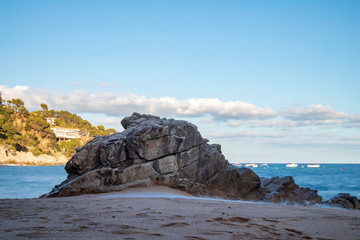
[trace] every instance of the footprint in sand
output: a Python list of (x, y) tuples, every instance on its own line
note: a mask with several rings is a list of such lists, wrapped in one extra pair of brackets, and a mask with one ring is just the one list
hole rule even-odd
[(205, 221), (209, 222), (216, 222), (226, 225), (235, 226), (237, 225), (233, 223), (244, 223), (250, 221), (250, 219), (249, 218), (235, 217), (234, 217), (227, 219), (220, 217), (212, 219), (208, 220)]
[(195, 240), (205, 240), (207, 239), (199, 237), (193, 236), (185, 236), (186, 239)]
[[(301, 237), (303, 239), (312, 239), (312, 237), (304, 235), (303, 232), (293, 229), (288, 228), (284, 228), (284, 230), (286, 230), (290, 236), (299, 237)], [(294, 235), (295, 233), (295, 236)]]
[(139, 213), (135, 215), (138, 217), (147, 217), (147, 213)]
[(171, 218), (174, 219), (181, 219), (185, 218), (185, 216), (179, 215), (172, 215)]
[(183, 222), (174, 222), (172, 223), (161, 225), (161, 227), (165, 227), (176, 226), (186, 226), (190, 224)]
[(302, 235), (303, 233), (300, 231), (298, 231), (294, 229), (285, 228), (283, 229), (289, 232), (294, 233), (298, 235)]
[(274, 219), (263, 218), (264, 221), (275, 223), (279, 223), (279, 221)]
[(237, 217), (234, 217), (227, 219), (231, 222), (238, 222), (242, 223), (250, 221), (250, 219), (249, 218)]

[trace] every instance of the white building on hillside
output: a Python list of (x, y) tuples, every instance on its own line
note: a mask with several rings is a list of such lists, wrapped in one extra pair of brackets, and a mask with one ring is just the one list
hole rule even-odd
[(49, 124), (54, 125), (55, 125), (55, 122), (56, 118), (51, 118), (53, 117), (49, 118), (46, 118), (46, 120)]
[(81, 138), (81, 134), (80, 129), (72, 128), (56, 127), (52, 127), (54, 128), (50, 128), (54, 131), (56, 138), (61, 139), (66, 139)]

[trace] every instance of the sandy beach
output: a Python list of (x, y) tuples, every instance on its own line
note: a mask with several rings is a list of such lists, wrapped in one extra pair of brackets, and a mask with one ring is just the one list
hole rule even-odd
[(209, 199), (198, 199), (184, 193), (163, 187), (157, 187), (149, 189), (139, 189), (107, 194), (87, 195), (74, 197), (43, 199), (0, 199), (0, 233), (1, 239), (25, 239), (29, 238), (38, 239), (360, 239), (360, 211), (353, 211), (342, 209), (283, 205)]

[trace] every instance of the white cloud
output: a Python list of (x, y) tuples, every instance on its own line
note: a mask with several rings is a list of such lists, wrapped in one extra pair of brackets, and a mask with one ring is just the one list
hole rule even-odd
[(250, 131), (239, 131), (237, 132), (221, 132), (209, 134), (208, 137), (217, 138), (223, 138), (221, 139), (228, 138), (245, 138), (243, 137), (250, 138), (281, 138), (285, 136), (284, 134), (275, 132), (270, 132)]
[(200, 123), (213, 123), (214, 122), (213, 118), (209, 117), (206, 117), (202, 119), (201, 118)]
[(243, 121), (239, 120), (228, 120), (228, 125), (234, 127), (244, 126), (257, 127), (270, 127), (284, 129), (295, 127), (306, 126), (311, 126), (332, 125), (336, 125), (343, 124), (347, 123), (343, 120), (330, 119), (326, 120), (303, 120), (299, 121), (285, 120), (247, 120)]
[(343, 112), (338, 112), (329, 106), (319, 105), (311, 105), (307, 108), (303, 109), (299, 109), (291, 108), (287, 110), (282, 112), (281, 115), (286, 118), (289, 119), (297, 121), (306, 120), (322, 120), (341, 119), (345, 119), (350, 117), (350, 114), (347, 114)]
[(274, 127), (281, 128), (292, 127), (296, 126), (296, 123), (294, 121), (278, 120), (228, 120), (228, 125), (234, 127), (244, 126), (259, 127)]
[(262, 108), (250, 103), (238, 101), (222, 101), (216, 98), (193, 98), (182, 100), (170, 97), (149, 98), (143, 95), (139, 96), (131, 93), (124, 95), (120, 95), (109, 92), (101, 92), (92, 94), (79, 90), (68, 93), (60, 91), (52, 91), (41, 89), (33, 89), (27, 86), (16, 86), (12, 88), (0, 85), (0, 90), (4, 99), (21, 98), (29, 110), (36, 110), (40, 109), (40, 104), (45, 103), (52, 109), (58, 110), (62, 109), (77, 113), (102, 113), (108, 116), (119, 117), (130, 115), (134, 112), (153, 114), (166, 117), (203, 117), (200, 123), (211, 123), (215, 121), (227, 121), (228, 125), (233, 127), (248, 126), (256, 128), (261, 127), (266, 127), (282, 129), (290, 129), (295, 127), (308, 126), (330, 126), (332, 125), (350, 128), (360, 128), (360, 114), (349, 114), (342, 112), (338, 112), (329, 106), (319, 105), (312, 105), (304, 109), (291, 108), (281, 112), (279, 117), (277, 112), (270, 108)]
[(110, 118), (105, 118), (99, 121), (98, 124), (105, 125), (116, 125), (120, 124), (120, 120), (119, 119), (108, 117)]
[(253, 127), (269, 127), (283, 129), (290, 129), (294, 127), (311, 126), (340, 126), (350, 128), (360, 128), (360, 114), (349, 114), (342, 112), (338, 112), (329, 106), (317, 105), (312, 105), (307, 108), (301, 109), (291, 108), (280, 113), (279, 120), (259, 119), (229, 119), (227, 122), (228, 125), (232, 127), (248, 126)]
[(344, 126), (347, 128), (360, 128), (360, 123), (351, 123), (351, 122), (347, 124)]
[(209, 116), (218, 120), (235, 119), (265, 119), (277, 116), (277, 112), (270, 108), (262, 108), (250, 103), (238, 101), (222, 101), (216, 98), (206, 98), (179, 100), (172, 97), (148, 98), (145, 96), (140, 96), (130, 93), (122, 96), (114, 93), (103, 92), (92, 94), (79, 90), (68, 93), (57, 91), (53, 91), (38, 89), (31, 89), (26, 86), (18, 86), (11, 88), (4, 86), (0, 86), (0, 91), (2, 92), (5, 99), (16, 98), (21, 98), (29, 109), (39, 109), (40, 103), (46, 103), (52, 109), (63, 109), (78, 113), (103, 113), (109, 116), (122, 116), (131, 114), (136, 111), (136, 112), (170, 116), (186, 116), (190, 117)]
[(177, 110), (178, 115), (191, 116), (196, 116), (206, 114), (210, 114), (216, 118), (223, 119), (261, 119), (272, 118), (277, 116), (277, 112), (270, 108), (260, 108), (253, 104), (245, 102), (237, 101), (233, 101), (223, 102), (216, 98), (204, 98), (196, 99), (192, 98), (184, 101), (178, 101), (177, 105), (181, 107)]
[(330, 125), (340, 125), (344, 127), (360, 128), (360, 114), (350, 114), (343, 112), (339, 112), (335, 110), (330, 106), (318, 105), (310, 105), (308, 108), (300, 109), (291, 108), (280, 113), (285, 118), (290, 120), (290, 124), (292, 124), (295, 126), (309, 126)]

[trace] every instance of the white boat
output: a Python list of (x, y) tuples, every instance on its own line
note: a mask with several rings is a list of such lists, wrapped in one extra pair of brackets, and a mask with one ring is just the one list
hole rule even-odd
[(238, 167), (241, 167), (243, 165), (239, 163), (234, 163), (232, 164)]
[(310, 168), (318, 168), (321, 166), (318, 164), (308, 164), (307, 167)]
[(268, 164), (264, 163), (259, 166), (268, 166)]
[(251, 167), (255, 168), (259, 166), (258, 165), (254, 163), (249, 163), (244, 166), (246, 167)]
[(285, 167), (292, 168), (298, 167), (298, 164), (296, 163), (290, 163), (285, 165), (287, 166)]

